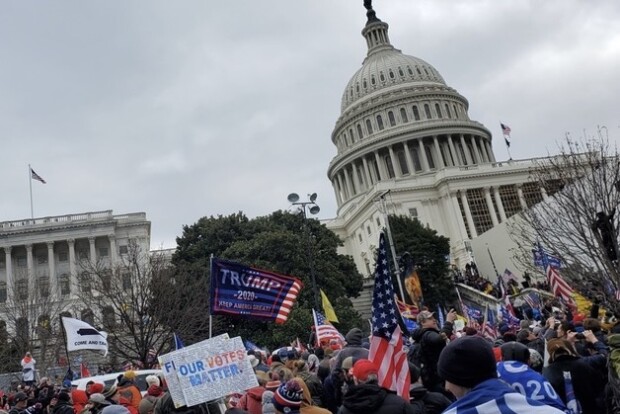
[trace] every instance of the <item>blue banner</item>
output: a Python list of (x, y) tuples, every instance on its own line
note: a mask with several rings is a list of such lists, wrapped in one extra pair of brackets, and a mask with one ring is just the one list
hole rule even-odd
[(272, 321), (281, 324), (286, 321), (299, 292), (302, 287), (302, 282), (296, 278), (250, 267), (226, 260), (213, 258), (211, 264), (210, 314), (242, 315), (252, 318)]
[[(533, 257), (534, 265), (538, 267), (545, 267), (545, 262), (546, 262), (550, 265), (555, 268), (560, 269), (562, 268), (562, 263), (560, 258), (551, 255), (544, 252), (542, 248), (537, 249), (533, 251)], [(546, 257), (546, 261), (545, 260), (544, 254)]]

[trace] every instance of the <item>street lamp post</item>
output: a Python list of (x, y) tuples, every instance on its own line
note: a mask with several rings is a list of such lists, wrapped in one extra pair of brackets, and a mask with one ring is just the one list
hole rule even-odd
[(314, 306), (317, 311), (321, 309), (320, 305), (319, 292), (316, 281), (311, 235), (310, 228), (307, 222), (307, 218), (306, 207), (308, 207), (308, 211), (311, 215), (315, 215), (319, 213), (320, 209), (316, 203), (317, 193), (308, 194), (308, 201), (299, 201), (300, 199), (299, 195), (295, 193), (288, 194), (287, 200), (293, 205), (298, 207), (300, 213), (302, 214), (304, 227), (307, 234), (307, 254), (309, 263), (310, 273), (314, 299)]

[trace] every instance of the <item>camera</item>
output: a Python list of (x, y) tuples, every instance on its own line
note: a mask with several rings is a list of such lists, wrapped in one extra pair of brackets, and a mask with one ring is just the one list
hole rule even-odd
[(576, 339), (581, 340), (585, 339), (585, 335), (582, 333), (577, 333), (575, 336)]

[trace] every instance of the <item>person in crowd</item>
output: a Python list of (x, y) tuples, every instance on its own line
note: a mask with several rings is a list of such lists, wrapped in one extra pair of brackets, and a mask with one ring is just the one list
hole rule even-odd
[(24, 356), (21, 361), (22, 371), (22, 382), (29, 386), (33, 386), (35, 379), (35, 374), (36, 360), (32, 356), (30, 352), (26, 352)]
[(113, 404), (120, 405), (126, 407), (130, 414), (139, 414), (138, 409), (133, 406), (131, 402), (124, 395), (120, 393), (118, 388), (116, 385), (112, 385), (108, 390), (104, 392), (104, 397)]
[(247, 411), (251, 414), (262, 414), (262, 394), (266, 391), (265, 386), (267, 382), (266, 374), (260, 373), (256, 373), (257, 380), (259, 385), (255, 387), (249, 388), (246, 392), (239, 400), (237, 407)]
[(137, 413), (139, 406), (140, 402), (142, 398), (141, 392), (139, 388), (135, 383), (135, 379), (136, 375), (135, 371), (130, 370), (119, 376), (117, 383), (117, 391), (135, 410)]
[(50, 404), (52, 408), (51, 413), (54, 414), (76, 414), (71, 400), (71, 395), (67, 391), (62, 391), (57, 394), (55, 398), (53, 398)]
[(274, 404), (273, 406), (274, 391), (268, 390), (267, 390), (263, 393), (262, 398), (262, 414), (274, 414), (276, 413), (275, 408)]
[(279, 387), (274, 394), (273, 403), (276, 413), (285, 414), (300, 414), (303, 396), (303, 390), (298, 382), (292, 379), (291, 379)]
[(422, 382), (429, 391), (441, 392), (443, 389), (442, 381), (437, 372), (437, 364), (440, 355), (446, 344), (447, 340), (452, 334), (453, 328), (453, 324), (457, 316), (455, 309), (451, 309), (446, 316), (444, 325), (440, 332), (434, 313), (427, 310), (421, 311), (417, 316), (417, 320), (419, 327), (412, 335), (412, 339), (416, 342), (409, 352), (409, 360), (420, 368)]
[(27, 408), (28, 404), (28, 399), (27, 395), (23, 392), (18, 392), (14, 395), (13, 400), (14, 406), (9, 410), (9, 414), (20, 414), (24, 413)]
[(606, 397), (605, 396), (607, 411), (609, 413), (620, 413), (620, 334), (613, 334), (608, 336), (607, 340), (610, 348), (608, 367), (608, 382), (605, 393)]
[(336, 356), (334, 368), (341, 368), (343, 360), (348, 357), (353, 357), (355, 360), (368, 358), (369, 351), (362, 345), (364, 337), (363, 332), (358, 328), (354, 328), (349, 331), (345, 337), (346, 343), (345, 347)]
[(149, 385), (146, 395), (141, 399), (138, 409), (139, 414), (152, 414), (155, 405), (158, 400), (163, 394), (162, 388), (159, 384), (160, 382), (157, 376), (151, 375), (153, 376), (147, 376), (146, 380)]
[(562, 400), (569, 408), (578, 403), (584, 414), (602, 413), (604, 409), (604, 397), (606, 366), (606, 353), (605, 346), (601, 344), (591, 331), (584, 331), (584, 335), (588, 341), (596, 345), (602, 353), (594, 357), (579, 357), (572, 342), (568, 339), (559, 338), (548, 341), (547, 348), (549, 355), (549, 365), (543, 369), (543, 375), (551, 384)]
[(103, 408), (103, 409), (100, 414), (129, 414), (130, 412), (127, 407), (119, 405), (116, 405), (112, 404), (114, 405), (109, 405)]
[(354, 384), (348, 388), (343, 397), (343, 402), (338, 414), (365, 414), (369, 413), (378, 414), (391, 414), (395, 413), (408, 414), (416, 414), (416, 412), (410, 403), (394, 393), (382, 387), (378, 383), (378, 367), (371, 361), (367, 359), (361, 359), (354, 363), (351, 369), (351, 374)]
[(519, 392), (529, 398), (542, 402), (547, 405), (554, 407), (560, 410), (566, 410), (566, 406), (548, 381), (539, 373), (529, 367), (531, 349), (522, 343), (516, 342), (510, 342), (501, 346), (502, 362), (497, 363), (497, 369), (499, 377), (511, 386), (515, 391)]
[(296, 377), (301, 378), (304, 382), (304, 387), (307, 388), (313, 404), (317, 406), (322, 406), (323, 388), (323, 384), (316, 374), (312, 373), (309, 369), (308, 363), (305, 363), (302, 368), (302, 365), (298, 363), (295, 367), (296, 372)]
[(321, 408), (314, 400), (310, 390), (303, 378), (299, 377), (294, 377), (292, 381), (296, 381), (302, 389), (302, 399), (300, 409), (300, 414), (330, 414), (330, 411), (324, 408)]
[(79, 413), (83, 411), (85, 407), (88, 403), (89, 398), (85, 390), (73, 389), (70, 392), (71, 398), (73, 405), (75, 413)]
[(348, 377), (348, 372), (352, 366), (353, 357), (349, 357), (344, 360), (342, 366), (339, 368), (335, 368), (325, 380), (323, 384), (323, 394), (322, 398), (323, 406), (334, 414), (336, 414), (342, 402), (343, 394), (343, 389)]
[(101, 412), (106, 406), (111, 405), (109, 401), (105, 399), (104, 395), (100, 393), (92, 393), (89, 398), (88, 403), (85, 407), (84, 411), (75, 414), (101, 414)]
[(316, 349), (315, 350), (315, 354), (318, 358), (320, 362), (317, 371), (317, 375), (321, 381), (323, 383), (331, 371), (330, 367), (330, 363), (331, 357), (330, 358), (331, 350), (329, 350), (330, 354), (327, 353), (326, 350), (321, 347)]
[(448, 414), (513, 413), (542, 414), (560, 414), (562, 411), (529, 398), (515, 391), (508, 385), (497, 378), (496, 362), (490, 343), (482, 337), (476, 336), (465, 336), (449, 343), (441, 353), (438, 364), (438, 373), (445, 381), (446, 389), (457, 398), (443, 413)]
[(438, 414), (443, 412), (452, 402), (443, 393), (428, 391), (421, 382), (420, 369), (409, 361), (410, 379), (411, 383), (410, 390), (410, 402), (421, 414)]
[(534, 333), (528, 326), (524, 329), (520, 330), (517, 334), (517, 342), (525, 345), (526, 347), (534, 349), (540, 353), (544, 353), (544, 340), (536, 335)]

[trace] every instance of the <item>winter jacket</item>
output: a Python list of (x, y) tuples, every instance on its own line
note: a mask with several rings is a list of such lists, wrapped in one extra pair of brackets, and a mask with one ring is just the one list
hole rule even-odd
[(430, 392), (422, 384), (415, 384), (410, 387), (410, 402), (413, 405), (420, 402), (423, 408), (422, 414), (440, 414), (453, 402), (443, 394), (438, 392)]
[(392, 392), (375, 384), (357, 384), (349, 387), (343, 398), (343, 404), (337, 414), (417, 414), (409, 402)]
[(444, 333), (449, 338), (453, 329), (453, 324), (446, 321), (441, 331), (433, 328), (420, 328), (413, 332), (412, 338), (415, 342), (420, 344), (421, 349), (420, 352), (423, 363), (421, 370), (421, 376), (424, 386), (428, 389), (434, 391), (441, 387), (442, 381), (437, 372), (437, 365), (441, 351), (446, 347), (446, 338), (440, 333)]
[(303, 392), (302, 403), (301, 402), (300, 414), (330, 414), (330, 411), (315, 404), (312, 397), (311, 393), (305, 381), (300, 377), (295, 377), (294, 379), (300, 386)]
[(69, 402), (62, 401), (58, 401), (54, 407), (53, 408), (52, 413), (55, 414), (75, 414), (75, 411), (72, 404)]
[(564, 403), (567, 402), (565, 386), (564, 371), (570, 372), (575, 396), (581, 405), (584, 414), (592, 414), (604, 412), (604, 392), (605, 384), (600, 373), (588, 363), (587, 358), (582, 358), (570, 355), (560, 355), (547, 367), (543, 368), (543, 376), (549, 381)]
[(122, 397), (126, 399), (133, 408), (138, 412), (139, 405), (142, 398), (141, 392), (137, 386), (132, 382), (128, 382), (121, 386), (119, 382), (118, 391)]
[(343, 360), (348, 357), (353, 357), (354, 362), (359, 359), (368, 359), (369, 350), (362, 346), (362, 342), (364, 338), (361, 329), (357, 328), (354, 328), (349, 331), (345, 337), (347, 344), (337, 355), (334, 368), (341, 368)]
[(498, 379), (489, 379), (477, 385), (461, 398), (452, 403), (444, 412), (444, 414), (479, 414), (483, 413), (504, 414), (564, 414), (564, 412), (542, 403), (528, 398), (521, 394), (516, 392), (505, 383)]
[(262, 396), (265, 391), (265, 387), (258, 386), (249, 389), (240, 399), (237, 407), (247, 411), (251, 414), (262, 414)]
[(323, 400), (322, 402), (323, 392), (323, 385), (319, 378), (314, 374), (307, 371), (298, 372), (297, 376), (303, 379), (304, 384), (309, 392), (310, 399), (313, 405), (319, 406), (323, 406)]
[(73, 404), (74, 410), (77, 414), (83, 411), (85, 407), (88, 402), (88, 396), (84, 390), (75, 389), (71, 391), (71, 396)]
[(323, 384), (323, 406), (334, 414), (338, 413), (338, 409), (342, 403), (342, 388), (344, 384), (344, 377), (341, 369), (335, 369), (325, 380)]

